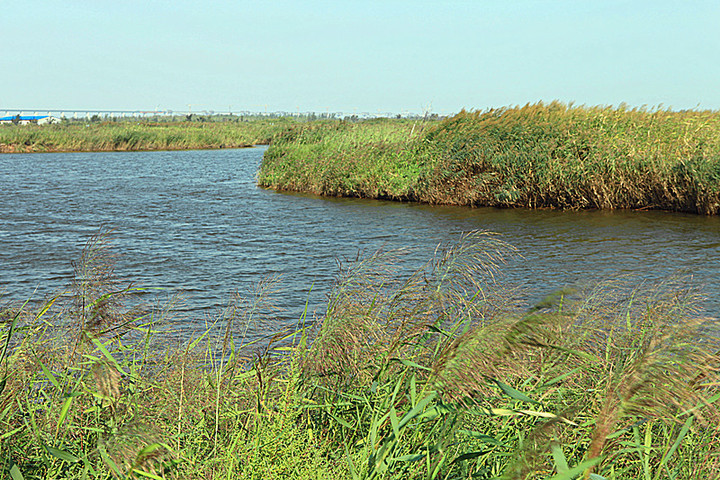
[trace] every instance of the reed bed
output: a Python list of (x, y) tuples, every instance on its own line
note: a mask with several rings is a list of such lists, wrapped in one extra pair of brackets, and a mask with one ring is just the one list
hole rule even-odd
[(259, 176), (261, 186), (284, 190), (302, 190), (324, 195), (340, 195), (409, 200), (438, 204), (509, 207), (580, 209), (658, 209), (714, 215), (720, 213), (720, 113), (712, 111), (674, 111), (603, 107), (579, 107), (553, 103), (461, 113), (440, 122), (335, 124), (296, 126), (291, 134), (278, 136), (267, 152)]
[(372, 120), (352, 123), (348, 122), (327, 121), (293, 126), (274, 137), (271, 148), (266, 152), (259, 175), (259, 183), (264, 186), (286, 190), (307, 191), (321, 195), (403, 199), (413, 197), (421, 172), (410, 141), (420, 130), (418, 123), (406, 120)]
[(294, 331), (282, 332), (260, 345), (246, 338), (247, 324), (261, 320), (278, 285), (270, 278), (249, 295), (236, 297), (194, 337), (173, 340), (167, 309), (128, 308), (138, 289), (116, 279), (107, 231), (91, 238), (75, 267), (75, 278), (64, 293), (37, 306), (5, 306), (0, 312), (0, 472), (6, 478), (163, 478), (540, 479), (679, 479), (718, 478), (720, 467), (717, 323), (696, 316), (697, 295), (660, 285), (635, 285), (628, 279), (614, 279), (585, 291), (557, 291), (529, 310), (517, 310), (516, 292), (502, 284), (502, 264), (516, 252), (496, 234), (469, 231), (452, 244), (442, 245), (424, 267), (409, 275), (400, 275), (402, 252), (380, 252), (342, 266), (324, 314), (312, 322), (304, 314)]
[(251, 146), (257, 144), (268, 144), (274, 134), (295, 121), (288, 119), (275, 119), (271, 120), (255, 120), (243, 122), (218, 122), (202, 123), (198, 122), (158, 123), (107, 122), (77, 123), (38, 126), (34, 125), (21, 126), (9, 125), (0, 126), (0, 153), (91, 151), (173, 150), (235, 148)]

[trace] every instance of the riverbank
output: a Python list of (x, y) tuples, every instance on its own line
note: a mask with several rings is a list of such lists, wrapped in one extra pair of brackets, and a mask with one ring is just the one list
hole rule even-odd
[(568, 106), (558, 103), (496, 109), (484, 112), (463, 112), (440, 122), (418, 122), (379, 120), (356, 123), (318, 123), (294, 126), (275, 137), (265, 156), (259, 175), (259, 185), (273, 189), (310, 192), (315, 194), (419, 201), (434, 204), (504, 207), (582, 209), (656, 209), (714, 215), (720, 213), (720, 112), (698, 111), (648, 111), (639, 109)]
[(403, 277), (396, 274), (400, 252), (379, 252), (345, 266), (328, 300), (327, 312), (316, 319), (299, 317), (297, 329), (280, 332), (262, 346), (247, 343), (247, 326), (270, 316), (277, 283), (267, 279), (245, 297), (236, 296), (193, 337), (174, 340), (170, 304), (156, 309), (128, 308), (140, 290), (116, 279), (107, 231), (89, 239), (65, 294), (37, 306), (2, 306), (0, 316), (0, 470), (7, 478), (195, 478), (402, 479), (443, 478), (572, 479), (584, 472), (596, 479), (657, 478), (716, 478), (720, 471), (720, 444), (718, 440), (718, 339), (710, 334), (718, 327), (696, 316), (694, 293), (660, 285), (608, 282), (584, 292), (556, 291), (527, 311), (517, 311), (515, 293), (498, 281), (504, 262), (515, 254), (514, 248), (490, 233), (472, 232), (443, 247), (416, 273)]
[(274, 135), (294, 122), (288, 119), (275, 119), (271, 120), (256, 120), (241, 122), (221, 122), (135, 123), (127, 121), (119, 122), (75, 122), (67, 124), (37, 126), (33, 125), (18, 126), (12, 125), (0, 126), (0, 153), (74, 152), (93, 151), (139, 151), (238, 148), (261, 144), (268, 144)]

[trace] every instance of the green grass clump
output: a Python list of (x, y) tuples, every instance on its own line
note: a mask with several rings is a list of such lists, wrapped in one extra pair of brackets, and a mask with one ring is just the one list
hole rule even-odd
[(3, 324), (0, 355), (0, 472), (10, 478), (166, 478), (539, 479), (716, 478), (720, 472), (720, 444), (717, 437), (718, 363), (717, 325), (696, 316), (694, 294), (661, 286), (632, 288), (619, 279), (585, 292), (558, 291), (529, 310), (517, 310), (516, 292), (499, 283), (502, 265), (515, 251), (495, 235), (477, 231), (463, 235), (456, 244), (443, 245), (424, 267), (409, 276), (399, 275), (400, 252), (380, 252), (343, 267), (324, 314), (313, 323), (303, 315), (295, 332), (281, 332), (263, 346), (247, 341), (248, 326), (271, 312), (276, 280), (263, 281), (247, 298), (234, 297), (201, 334), (175, 342), (166, 324), (167, 310), (151, 311), (126, 306), (138, 290), (116, 280), (105, 232), (89, 240), (67, 293), (36, 307), (7, 307), (0, 311)]
[(237, 148), (269, 143), (274, 134), (295, 122), (290, 119), (275, 119), (271, 120), (256, 120), (241, 122), (195, 122), (155, 123), (111, 122), (73, 123), (52, 125), (0, 126), (0, 152), (117, 151)]
[(259, 176), (259, 183), (264, 186), (286, 190), (307, 191), (321, 195), (400, 199), (413, 198), (423, 169), (418, 163), (414, 141), (420, 128), (416, 122), (405, 120), (373, 120), (356, 123), (332, 121), (316, 122), (292, 127), (274, 137), (271, 148), (265, 154)]
[(314, 126), (315, 131), (308, 139), (298, 132), (287, 138), (279, 137), (267, 152), (259, 177), (260, 184), (271, 188), (309, 191), (321, 194), (395, 198), (441, 204), (484, 206), (541, 208), (661, 209), (714, 215), (720, 213), (720, 114), (709, 111), (673, 111), (601, 107), (573, 107), (554, 102), (476, 112), (462, 112), (441, 122), (434, 122), (409, 132), (410, 123), (385, 123), (383, 136), (372, 135), (379, 127), (372, 123)]

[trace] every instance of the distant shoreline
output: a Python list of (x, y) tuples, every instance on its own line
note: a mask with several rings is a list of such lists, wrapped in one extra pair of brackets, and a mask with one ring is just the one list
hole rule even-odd
[(275, 134), (296, 121), (289, 119), (274, 119), (237, 122), (187, 122), (165, 123), (99, 122), (90, 124), (78, 123), (47, 125), (8, 125), (0, 126), (0, 153), (52, 153), (150, 151), (172, 151), (202, 149), (245, 148), (260, 144), (268, 144)]
[(30, 150), (20, 151), (14, 150), (15, 145), (10, 145), (0, 144), (0, 154), (35, 154), (58, 153), (101, 153), (124, 152), (143, 152), (166, 151), (206, 150), (237, 149), (252, 148), (258, 146), (266, 146), (270, 143), (257, 143), (251, 144), (221, 146), (212, 146), (204, 147), (200, 146), (191, 148), (184, 147), (150, 148), (119, 149), (65, 150), (54, 149), (40, 150)]

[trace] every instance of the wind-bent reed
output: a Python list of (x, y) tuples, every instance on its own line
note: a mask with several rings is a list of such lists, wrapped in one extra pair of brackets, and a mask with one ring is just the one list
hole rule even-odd
[(583, 475), (594, 479), (715, 478), (720, 472), (720, 444), (718, 440), (718, 324), (697, 317), (697, 295), (661, 285), (634, 287), (630, 280), (613, 280), (586, 291), (559, 291), (524, 312), (502, 281), (502, 265), (517, 253), (498, 236), (485, 232), (467, 232), (454, 244), (441, 246), (423, 268), (406, 277), (399, 275), (403, 252), (380, 252), (343, 266), (324, 315), (305, 328), (303, 317), (296, 332), (282, 332), (264, 345), (247, 341), (248, 324), (267, 312), (278, 283), (273, 278), (261, 284), (247, 299), (236, 295), (205, 331), (174, 344), (168, 336), (167, 312), (127, 308), (125, 302), (139, 290), (116, 279), (106, 230), (90, 239), (76, 266), (69, 292), (38, 306), (8, 306), (0, 310), (3, 327), (0, 355), (0, 471), (11, 478), (349, 478), (449, 478), (568, 479)]
[(293, 127), (289, 132), (277, 136), (266, 153), (259, 175), (260, 185), (276, 189), (308, 191), (317, 194), (399, 199), (439, 204), (482, 206), (542, 208), (658, 209), (714, 215), (720, 213), (720, 113), (713, 111), (674, 111), (602, 107), (579, 107), (553, 103), (461, 113), (442, 121), (417, 124), (406, 121), (376, 121), (353, 124), (327, 123)]

